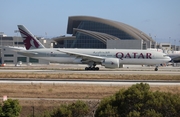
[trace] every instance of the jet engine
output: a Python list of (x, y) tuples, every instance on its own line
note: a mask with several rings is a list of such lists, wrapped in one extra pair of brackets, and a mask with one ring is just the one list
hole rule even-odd
[(106, 58), (102, 63), (103, 66), (105, 66), (105, 68), (118, 68), (123, 67), (122, 63), (121, 65), (118, 58)]

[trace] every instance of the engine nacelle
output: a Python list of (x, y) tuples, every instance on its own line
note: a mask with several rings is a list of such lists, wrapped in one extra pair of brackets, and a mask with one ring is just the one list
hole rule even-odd
[(122, 63), (121, 65), (118, 58), (106, 58), (102, 63), (103, 66), (105, 66), (105, 68), (118, 68), (123, 67)]

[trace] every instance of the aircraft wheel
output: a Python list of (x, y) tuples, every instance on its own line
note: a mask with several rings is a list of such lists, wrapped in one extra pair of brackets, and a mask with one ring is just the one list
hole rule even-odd
[(96, 70), (96, 68), (94, 67), (90, 68), (93, 70)]
[(85, 67), (85, 70), (99, 70), (99, 67)]
[(89, 70), (89, 68), (87, 67), (85, 67), (85, 70)]
[(96, 67), (95, 70), (99, 70), (99, 67)]
[(158, 71), (158, 68), (155, 68), (155, 71)]

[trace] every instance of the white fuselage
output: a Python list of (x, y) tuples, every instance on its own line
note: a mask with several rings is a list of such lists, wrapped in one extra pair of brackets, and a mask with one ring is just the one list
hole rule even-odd
[(51, 48), (44, 48), (40, 49), (24, 50), (23, 50), (18, 53), (20, 54), (34, 58), (47, 60), (52, 62), (56, 62), (68, 64), (79, 64), (83, 63), (82, 60), (83, 58), (76, 56), (75, 56), (58, 51), (59, 50), (65, 50), (71, 52), (85, 54), (87, 55), (100, 57), (107, 58), (117, 58), (119, 59), (119, 63), (124, 64), (130, 64), (149, 65), (154, 65), (163, 63), (167, 62), (171, 60), (166, 54), (150, 50), (145, 50), (119, 49), (69, 49)]

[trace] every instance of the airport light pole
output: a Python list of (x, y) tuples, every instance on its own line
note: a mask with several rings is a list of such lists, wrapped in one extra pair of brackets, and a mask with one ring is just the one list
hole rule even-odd
[(2, 46), (2, 39), (4, 32), (0, 32), (1, 40), (1, 48)]
[(0, 62), (2, 65), (2, 39), (4, 32), (0, 32), (1, 40), (1, 45), (0, 49), (1, 47), (0, 52)]
[(17, 33), (17, 48), (18, 46), (18, 36), (19, 30), (14, 30), (14, 33)]
[(155, 49), (157, 49), (156, 37), (156, 35), (154, 36), (155, 40), (155, 44), (153, 45), (155, 45)]
[(174, 45), (176, 45), (176, 38), (174, 41)]
[(169, 44), (170, 42), (171, 36), (170, 38), (169, 36)]
[(174, 51), (176, 51), (176, 38), (174, 41)]

